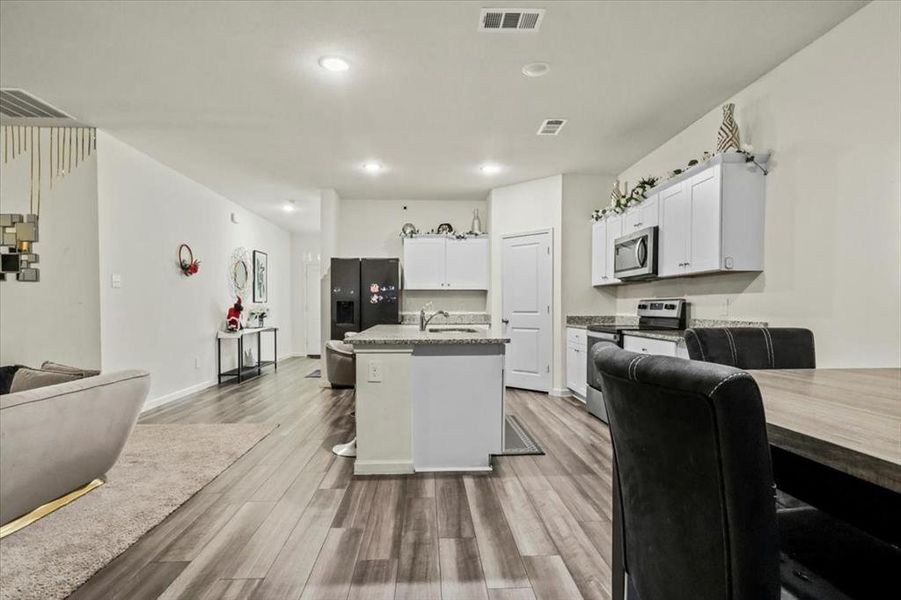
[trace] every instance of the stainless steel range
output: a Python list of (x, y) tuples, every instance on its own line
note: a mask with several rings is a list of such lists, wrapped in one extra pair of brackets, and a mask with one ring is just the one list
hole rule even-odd
[(592, 355), (595, 347), (601, 344), (611, 344), (622, 347), (623, 332), (639, 330), (685, 330), (687, 302), (683, 299), (648, 299), (639, 301), (637, 309), (638, 322), (633, 321), (594, 325), (587, 327), (587, 392), (586, 403), (588, 411), (606, 423), (608, 419), (600, 383), (595, 377)]

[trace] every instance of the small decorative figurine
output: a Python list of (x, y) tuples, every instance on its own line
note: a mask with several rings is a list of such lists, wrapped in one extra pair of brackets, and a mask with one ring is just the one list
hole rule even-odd
[(230, 332), (235, 332), (241, 329), (241, 316), (243, 309), (242, 301), (240, 297), (238, 297), (234, 305), (228, 309), (226, 321), (226, 330)]

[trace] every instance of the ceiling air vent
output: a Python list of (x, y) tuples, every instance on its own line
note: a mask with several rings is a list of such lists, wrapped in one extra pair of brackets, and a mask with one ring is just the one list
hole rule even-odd
[(57, 124), (62, 120), (69, 121), (75, 120), (71, 116), (21, 89), (3, 88), (0, 92), (0, 117), (4, 122), (8, 121), (20, 124), (46, 125)]
[(542, 124), (537, 133), (537, 135), (549, 135), (553, 136), (558, 135), (561, 130), (567, 121), (566, 119), (546, 119)]
[(538, 31), (546, 9), (483, 8), (481, 11), (478, 30), (493, 32), (533, 32)]

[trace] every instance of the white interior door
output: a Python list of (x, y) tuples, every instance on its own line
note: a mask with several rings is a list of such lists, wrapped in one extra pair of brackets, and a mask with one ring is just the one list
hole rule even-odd
[(321, 351), (321, 329), (320, 325), (321, 313), (321, 281), (321, 269), (319, 263), (308, 263), (305, 269), (305, 301), (304, 305), (305, 315), (305, 353), (309, 355), (319, 355)]
[(502, 273), (502, 319), (504, 332), (511, 340), (506, 349), (505, 372), (506, 386), (549, 392), (551, 388), (552, 378), (551, 366), (553, 333), (552, 306), (553, 275), (552, 236), (550, 231), (536, 233), (506, 236), (503, 240), (501, 269)]

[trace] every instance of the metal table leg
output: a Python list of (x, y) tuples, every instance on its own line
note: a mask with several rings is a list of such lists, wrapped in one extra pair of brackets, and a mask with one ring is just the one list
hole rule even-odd
[(217, 365), (218, 383), (221, 384), (222, 382), (221, 353), (221, 338), (217, 338)]
[(257, 333), (257, 366), (258, 376), (262, 375), (261, 367), (262, 360), (261, 347), (261, 341), (262, 333), (261, 331)]
[(238, 382), (241, 383), (243, 379), (243, 336), (240, 336), (237, 338), (238, 342)]
[(277, 338), (278, 330), (274, 328), (273, 333), (274, 338), (273, 355), (274, 369), (276, 372), (278, 367), (277, 350)]

